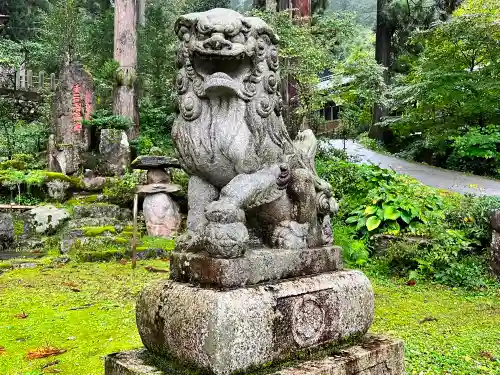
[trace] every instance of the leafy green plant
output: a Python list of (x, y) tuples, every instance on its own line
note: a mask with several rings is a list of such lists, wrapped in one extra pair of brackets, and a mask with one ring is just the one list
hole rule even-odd
[(375, 168), (364, 170), (363, 177), (372, 187), (368, 192), (361, 205), (349, 213), (346, 223), (351, 224), (364, 234), (382, 232), (392, 234), (398, 234), (403, 231), (417, 233), (420, 229), (422, 224), (427, 224), (431, 221), (445, 218), (442, 209), (442, 198), (432, 193), (431, 189), (408, 177), (397, 175), (393, 172)]
[(86, 120), (82, 121), (82, 124), (87, 127), (93, 127), (97, 129), (109, 129), (128, 130), (133, 124), (131, 120), (127, 118), (120, 116), (109, 114), (106, 110), (101, 110), (95, 112), (92, 116), (92, 120)]
[(437, 282), (453, 287), (463, 287), (469, 289), (478, 289), (486, 286), (488, 282), (485, 276), (487, 273), (487, 268), (482, 260), (477, 257), (468, 257), (460, 260), (460, 262), (452, 262), (446, 267), (436, 273), (434, 277)]
[(143, 181), (145, 176), (144, 171), (134, 170), (131, 172), (127, 172), (122, 176), (118, 178), (109, 178), (103, 191), (104, 197), (110, 201), (122, 204), (128, 202), (132, 202), (136, 189), (137, 185)]
[(351, 227), (338, 223), (333, 226), (334, 240), (335, 244), (342, 247), (342, 253), (344, 261), (358, 266), (363, 265), (369, 260), (369, 253), (366, 242), (365, 240), (356, 239), (356, 231)]

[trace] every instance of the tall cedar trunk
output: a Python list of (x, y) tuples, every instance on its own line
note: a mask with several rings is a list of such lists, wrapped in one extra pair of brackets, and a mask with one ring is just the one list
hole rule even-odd
[[(380, 64), (386, 68), (384, 72), (384, 80), (386, 84), (389, 84), (390, 77), (389, 73), (390, 59), (390, 53), (392, 32), (390, 27), (387, 23), (386, 17), (383, 15), (387, 4), (387, 0), (377, 0), (377, 15), (376, 38), (376, 44), (375, 57), (378, 64)], [(377, 103), (375, 103), (373, 112), (372, 125), (369, 132), (369, 136), (382, 141), (384, 137), (384, 131), (383, 127), (375, 125), (383, 117), (387, 115), (387, 109)]]
[(129, 131), (128, 135), (130, 139), (136, 138), (139, 133), (139, 124), (138, 105), (136, 91), (137, 44), (136, 46), (137, 35), (136, 31), (138, 0), (115, 0), (115, 7), (114, 30), (114, 58), (120, 65), (117, 75), (116, 84), (113, 97), (113, 114), (128, 118), (132, 120), (135, 125)]

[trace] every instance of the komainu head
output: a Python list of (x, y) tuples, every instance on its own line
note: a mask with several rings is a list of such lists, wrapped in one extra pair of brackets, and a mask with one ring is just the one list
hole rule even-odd
[[(177, 77), (177, 90), (180, 95), (187, 91), (191, 84), (195, 94), (200, 98), (225, 95), (236, 96), (248, 102), (254, 99), (259, 99), (259, 105), (256, 109), (261, 116), (266, 116), (273, 111), (280, 113), (282, 104), (279, 92), (278, 53), (276, 46), (278, 39), (274, 32), (263, 20), (253, 17), (245, 17), (234, 11), (227, 9), (213, 9), (206, 12), (188, 14), (180, 17), (176, 22), (175, 30), (181, 42), (178, 58), (178, 64), (180, 71)], [(182, 116), (193, 117), (188, 108), (184, 108), (180, 102)]]

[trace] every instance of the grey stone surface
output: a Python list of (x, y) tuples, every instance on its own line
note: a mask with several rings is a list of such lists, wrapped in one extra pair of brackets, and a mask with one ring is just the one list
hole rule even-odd
[(84, 177), (82, 181), (84, 190), (89, 191), (99, 191), (103, 190), (105, 185), (107, 181), (106, 177), (100, 176), (93, 176), (91, 177)]
[[(253, 17), (245, 17), (235, 11), (220, 8), (201, 13), (186, 14), (177, 20), (175, 30), (180, 39), (179, 70), (176, 82), (180, 113), (173, 124), (172, 137), (179, 154), (179, 160), (184, 169), (192, 176), (188, 193), (189, 208), (188, 227), (192, 233), (178, 240), (179, 249), (195, 251), (202, 246), (214, 257), (231, 258), (242, 256), (250, 238), (249, 229), (264, 243), (271, 247), (300, 249), (330, 244), (333, 239), (324, 219), (336, 211), (337, 206), (328, 183), (319, 178), (314, 168), (314, 160), (317, 142), (311, 130), (307, 130), (299, 134), (295, 142), (290, 139), (281, 115), (282, 101), (279, 88), (280, 81), (276, 35), (263, 20)], [(195, 196), (202, 189), (210, 193)], [(204, 210), (211, 214), (204, 217)]]
[(180, 185), (167, 183), (150, 183), (152, 184), (138, 186), (137, 191), (139, 193), (147, 194), (166, 193), (173, 193), (182, 190), (182, 188)]
[(4, 251), (10, 249), (14, 241), (14, 233), (13, 218), (11, 214), (7, 213), (0, 213), (0, 251)]
[(172, 167), (176, 167), (176, 168), (180, 167), (180, 163), (177, 159), (165, 156), (153, 155), (144, 155), (137, 157), (131, 164), (132, 169), (143, 169), (147, 170), (152, 169), (162, 169)]
[(176, 202), (165, 193), (160, 192), (158, 193), (149, 194), (144, 198), (143, 207), (143, 212), (146, 225), (147, 231), (150, 236), (166, 237), (168, 238), (173, 236), (179, 230), (181, 223), (181, 218), (179, 208)]
[(294, 351), (325, 343), (333, 343), (363, 335), (372, 324), (374, 304), (372, 288), (367, 278), (360, 271), (340, 271), (285, 281), (274, 284), (224, 291), (196, 287), (183, 283), (166, 280), (150, 285), (142, 291), (137, 303), (137, 325), (144, 345), (150, 350), (160, 355), (172, 355), (179, 360), (207, 369), (218, 375), (227, 374), (253, 366), (258, 366), (283, 357)]
[(402, 340), (396, 340), (384, 337), (372, 336), (368, 336), (359, 344), (341, 351), (337, 354), (323, 359), (311, 361), (307, 361), (296, 366), (292, 367), (273, 373), (273, 375), (378, 375), (404, 375), (404, 345)]
[(36, 233), (41, 234), (52, 234), (59, 230), (62, 226), (70, 217), (69, 213), (65, 209), (56, 207), (51, 205), (47, 205), (43, 206), (40, 206), (30, 210), (27, 214), (30, 219), (30, 225)]
[(130, 220), (132, 216), (131, 210), (126, 208), (122, 208), (116, 205), (110, 204), (100, 203), (89, 205), (82, 205), (74, 206), (74, 219), (93, 218), (112, 218), (120, 220)]
[(52, 101), (53, 105), (52, 118), (54, 134), (49, 138), (48, 157), (49, 170), (69, 174), (77, 173), (84, 163), (83, 153), (90, 147), (90, 130), (82, 124), (82, 120), (89, 120), (94, 108), (94, 97), (93, 78), (80, 63), (72, 62), (64, 67), (59, 78), (58, 86)]
[(68, 190), (70, 187), (70, 183), (66, 181), (57, 180), (53, 180), (46, 183), (49, 197), (56, 201), (60, 202), (64, 202), (67, 199), (68, 195)]
[(115, 129), (102, 129), (100, 135), (99, 152), (102, 164), (102, 172), (108, 176), (119, 176), (124, 174), (130, 166), (130, 149), (127, 135), (124, 131)]
[(207, 253), (190, 253), (176, 252), (172, 253), (170, 266), (171, 272), (171, 279), (177, 281), (225, 288), (240, 287), (270, 281), (334, 271), (342, 269), (341, 248), (337, 247), (306, 248), (301, 251), (282, 249), (271, 249), (265, 248), (248, 250), (243, 257), (232, 259), (222, 259), (210, 257)]
[[(323, 358), (305, 361), (298, 365), (293, 365), (277, 371), (273, 370), (272, 366), (265, 373), (271, 375), (404, 375), (404, 346), (402, 341), (380, 336), (367, 335), (359, 344), (343, 350), (335, 350), (331, 353), (326, 353)], [(177, 364), (172, 361), (166, 361), (158, 358), (143, 348), (112, 354), (105, 358), (105, 375), (176, 375), (184, 372), (178, 370), (181, 365)]]
[(165, 183), (169, 183), (171, 182), (171, 178), (169, 174), (166, 170), (162, 169), (149, 169), (147, 173), (147, 183), (150, 184)]

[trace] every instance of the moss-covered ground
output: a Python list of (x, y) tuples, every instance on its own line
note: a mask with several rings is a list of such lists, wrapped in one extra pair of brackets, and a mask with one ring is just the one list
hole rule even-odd
[[(0, 374), (18, 375), (53, 373), (73, 375), (103, 375), (103, 357), (109, 353), (134, 348), (141, 345), (135, 326), (134, 301), (139, 290), (147, 283), (155, 279), (165, 277), (165, 273), (148, 272), (145, 267), (167, 269), (167, 263), (160, 260), (139, 262), (136, 270), (132, 270), (130, 263), (99, 263), (67, 264), (59, 268), (42, 268), (13, 270), (0, 275)], [(406, 343), (406, 365), (408, 374), (428, 375), (461, 374), (466, 375), (481, 374), (500, 375), (500, 298), (497, 290), (470, 292), (427, 284), (407, 286), (403, 281), (387, 278), (368, 271), (376, 292), (376, 317), (372, 331), (403, 338)], [(48, 346), (67, 351), (62, 354), (42, 359), (27, 360), (27, 352)]]

